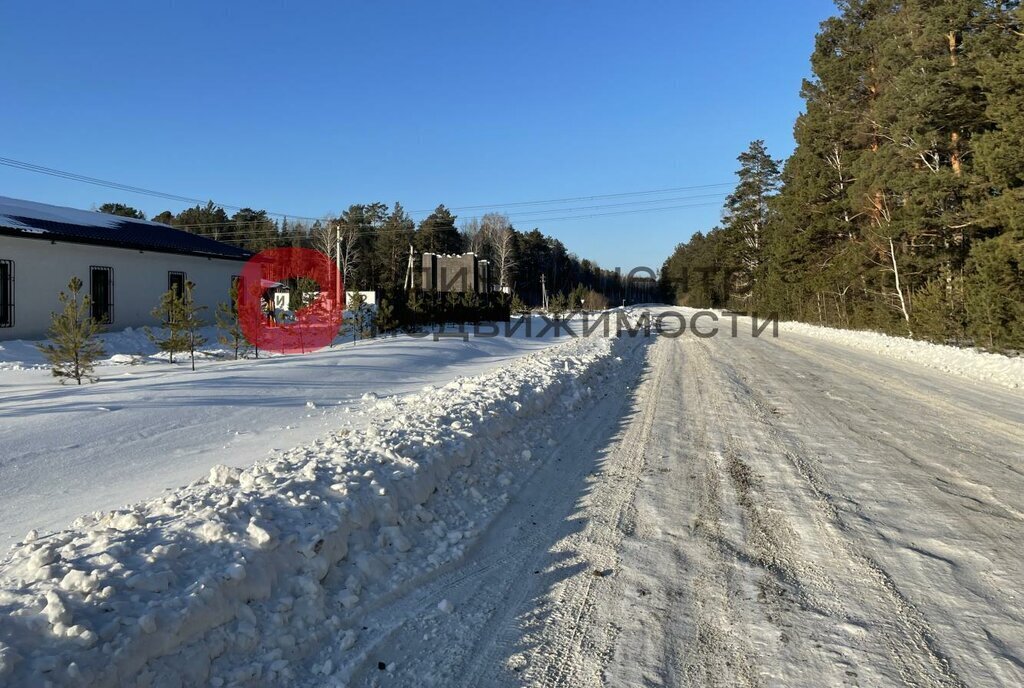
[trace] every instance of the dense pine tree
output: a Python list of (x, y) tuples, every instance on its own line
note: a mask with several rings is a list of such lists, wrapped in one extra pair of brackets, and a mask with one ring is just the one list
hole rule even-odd
[[(848, 327), (866, 327), (947, 342), (969, 341), (991, 348), (1019, 347), (1021, 244), (1024, 227), (1024, 58), (1019, 3), (990, 0), (845, 0), (838, 3), (840, 14), (822, 24), (811, 60), (814, 75), (801, 89), (807, 107), (795, 125), (796, 148), (783, 169), (781, 193), (771, 201), (763, 241), (750, 242), (749, 221), (736, 223), (735, 197), (744, 197), (744, 177), (727, 206), (725, 226), (682, 244), (664, 266), (662, 284), (672, 297), (697, 305), (723, 305), (723, 288), (693, 272), (734, 262), (755, 263), (756, 306), (786, 317)], [(752, 243), (761, 247), (760, 256), (749, 256)]]
[(985, 185), (982, 206), (979, 210), (984, 227), (992, 233), (1004, 228), (1013, 231), (1024, 231), (1024, 5), (1020, 5), (1014, 14), (1006, 14), (997, 26), (1001, 40), (1008, 44), (1007, 49), (984, 57), (980, 69), (981, 87), (988, 96), (985, 118), (992, 125), (977, 138), (974, 148), (976, 164)]
[(375, 254), (377, 279), (376, 284), (377, 288), (389, 291), (404, 289), (408, 264), (409, 248), (413, 241), (415, 230), (415, 224), (399, 203), (395, 203), (391, 211), (384, 221), (376, 238)]
[(427, 252), (441, 254), (458, 254), (462, 252), (462, 237), (456, 228), (455, 223), (456, 218), (444, 205), (440, 205), (420, 223), (415, 235), (415, 245), (418, 253)]
[(103, 203), (97, 210), (102, 213), (131, 218), (145, 220), (145, 214), (141, 211), (130, 206), (120, 203)]
[(760, 276), (765, 255), (766, 236), (770, 219), (769, 200), (778, 192), (780, 177), (778, 162), (769, 155), (763, 140), (751, 142), (749, 149), (738, 157), (741, 166), (737, 173), (739, 182), (733, 193), (728, 196), (725, 203), (724, 229), (734, 244), (732, 253), (738, 260), (739, 265), (729, 265), (727, 269), (738, 268), (742, 271), (733, 282), (734, 290), (738, 295), (742, 292), (742, 300), (754, 307), (757, 300), (757, 282)]
[[(215, 239), (220, 239), (222, 234), (229, 242), (255, 252), (282, 245), (277, 225), (264, 210), (256, 210), (249, 208), (243, 208), (235, 213), (231, 218), (229, 229), (220, 229), (216, 226), (209, 228), (205, 235)], [(218, 208), (218, 215), (223, 215), (224, 211)]]
[(153, 217), (151, 221), (173, 226), (175, 221), (175, 215), (170, 210), (166, 210), (159, 213)]
[(224, 209), (210, 201), (205, 205), (198, 205), (186, 209), (175, 215), (171, 224), (186, 231), (215, 239), (226, 238), (230, 239), (235, 236), (228, 216)]

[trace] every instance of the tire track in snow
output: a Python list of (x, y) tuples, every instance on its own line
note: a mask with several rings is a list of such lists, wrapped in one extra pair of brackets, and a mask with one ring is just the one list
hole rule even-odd
[[(770, 406), (760, 393), (740, 380), (738, 375), (732, 375), (732, 384), (740, 388), (734, 398), (746, 405), (749, 417), (763, 428), (775, 455), (785, 458), (805, 485), (820, 533), (835, 559), (829, 567), (831, 571), (858, 571), (860, 575), (851, 577), (867, 582), (874, 603), (871, 609), (877, 616), (871, 620), (881, 634), (888, 648), (890, 660), (904, 682), (910, 685), (948, 688), (965, 686), (946, 655), (938, 646), (935, 633), (919, 610), (901, 591), (895, 580), (878, 561), (853, 540), (854, 534), (845, 522), (835, 503), (838, 491), (828, 483), (800, 439), (791, 433), (786, 433), (777, 426)], [(845, 504), (856, 504), (854, 500), (844, 496), (840, 500)]]
[[(821, 464), (831, 440), (850, 465), (863, 458), (867, 467), (900, 451), (899, 442), (884, 432), (914, 416), (900, 413), (886, 419), (859, 383), (834, 361), (747, 342), (660, 338), (649, 353), (654, 368), (640, 388), (634, 417), (604, 462), (604, 469), (569, 518), (588, 527), (578, 533), (518, 533), (494, 546), (517, 552), (486, 550), (443, 594), (475, 594), (456, 608), (484, 618), (472, 627), (473, 638), (454, 654), (448, 646), (470, 636), (446, 635), (437, 640), (437, 662), (452, 661), (451, 680), (436, 685), (490, 686), (699, 685), (907, 685), (934, 688), (957, 688), (980, 677), (965, 671), (962, 653), (950, 655), (925, 612), (934, 613), (907, 574), (877, 544), (884, 532), (864, 530), (873, 522), (872, 501), (859, 495), (864, 486)], [(903, 464), (876, 469), (875, 478), (898, 478), (946, 466), (914, 462), (921, 448), (956, 445), (949, 441), (928, 443), (913, 431), (903, 441), (913, 466)], [(547, 504), (571, 500), (579, 491), (543, 486), (536, 495)], [(852, 382), (857, 388), (845, 413), (831, 393)], [(1016, 651), (1011, 630), (1003, 632), (1011, 641), (1002, 651), (1012, 663)], [(528, 574), (545, 566), (550, 588)], [(607, 578), (590, 575), (608, 564), (616, 572)], [(900, 391), (868, 383), (868, 394)], [(441, 594), (435, 591), (418, 602), (428, 607)], [(676, 529), (692, 516), (689, 533)], [(630, 583), (650, 584), (638, 595)], [(863, 431), (874, 422), (881, 436)], [(663, 480), (644, 480), (659, 469)]]
[(689, 388), (687, 422), (683, 424), (684, 432), (693, 433), (693, 442), (702, 465), (698, 510), (690, 530), (702, 540), (706, 556), (693, 559), (697, 572), (692, 581), (692, 599), (695, 629), (694, 635), (683, 656), (674, 655), (665, 659), (670, 667), (680, 666), (689, 685), (757, 686), (761, 684), (754, 668), (752, 649), (735, 631), (742, 626), (731, 599), (739, 594), (733, 553), (723, 545), (728, 539), (726, 533), (726, 511), (723, 457), (714, 442), (719, 438), (711, 429), (711, 418), (717, 414), (713, 399), (708, 395), (707, 380), (711, 372), (709, 360), (699, 341), (686, 340), (672, 342), (691, 354), (682, 366), (684, 391)]
[[(657, 406), (655, 402), (670, 368), (666, 361), (667, 341), (659, 338), (650, 350), (650, 362), (654, 375), (641, 384), (639, 412), (611, 455), (616, 473), (614, 484), (603, 480), (589, 499), (587, 528), (580, 534), (577, 549), (596, 571), (604, 571), (604, 565), (617, 572), (619, 543), (630, 528), (629, 522), (635, 494), (645, 463), (645, 452), (650, 440)], [(526, 676), (531, 684), (543, 687), (602, 685), (601, 676), (614, 642), (615, 628), (609, 629), (593, 646), (585, 647), (586, 631), (595, 631), (591, 622), (594, 610), (593, 590), (596, 583), (605, 579), (591, 572), (571, 577), (560, 594), (558, 604), (568, 610), (555, 624), (548, 624), (545, 635), (546, 643), (551, 649), (544, 662), (532, 667)]]
[[(973, 418), (974, 422), (988, 431), (1014, 443), (1024, 442), (1024, 433), (1020, 424), (988, 416), (965, 405), (958, 406), (951, 404), (937, 394), (926, 395), (895, 378), (876, 374), (869, 374), (863, 367), (850, 364), (836, 357), (825, 358), (805, 348), (779, 338), (772, 342), (796, 355), (815, 362), (825, 367), (838, 368), (857, 379), (874, 384), (880, 383), (901, 394), (914, 400), (931, 409), (940, 409), (951, 417), (958, 418), (968, 412)], [(1007, 396), (1020, 396), (1015, 390), (1001, 389), (997, 393)]]
[[(751, 417), (746, 402), (749, 390), (728, 364), (716, 362), (705, 342), (697, 342), (694, 348), (709, 401), (706, 416), (715, 423), (715, 434), (723, 446), (723, 471), (732, 487), (742, 518), (742, 541), (722, 543), (745, 573), (756, 578), (753, 582), (764, 617), (778, 632), (771, 635), (762, 633), (759, 641), (770, 649), (761, 649), (759, 655), (778, 658), (818, 654), (814, 634), (809, 631), (809, 621), (832, 618), (849, 619), (838, 586), (819, 563), (804, 555), (799, 533), (777, 501), (768, 491), (763, 478), (757, 469), (759, 459), (768, 455), (758, 433), (763, 424)], [(842, 663), (818, 662), (814, 667), (822, 684), (837, 685), (850, 682)], [(788, 670), (795, 668), (785, 661), (782, 666)]]
[[(391, 679), (401, 685), (415, 677), (418, 685), (473, 686), (519, 685), (523, 677), (503, 670), (503, 661), (520, 651), (523, 632), (516, 614), (534, 606), (529, 597), (541, 594), (535, 574), (550, 566), (551, 544), (565, 536), (566, 510), (570, 512), (584, 478), (593, 472), (593, 460), (606, 440), (605, 430), (619, 420), (632, 395), (623, 391), (634, 385), (638, 369), (646, 358), (646, 343), (639, 342), (621, 349), (622, 363), (603, 384), (605, 400), (585, 410), (578, 422), (570, 423), (549, 457), (539, 457), (541, 469), (534, 473), (461, 561), (451, 563), (445, 573), (416, 584), (423, 589), (405, 599), (385, 605), (365, 621), (369, 627), (383, 626), (362, 653), (363, 661), (352, 680), (354, 685), (377, 685), (376, 657), (398, 659), (399, 671)], [(447, 597), (457, 601), (455, 614), (438, 617), (435, 603)], [(419, 644), (424, 630), (432, 634), (428, 649), (406, 647), (410, 641)], [(528, 507), (535, 522), (522, 521)], [(572, 447), (572, 454), (564, 455), (565, 447)], [(560, 455), (567, 460), (555, 462)]]
[[(963, 415), (968, 414), (975, 425), (1013, 445), (1024, 445), (1023, 425), (994, 418), (973, 408), (969, 404), (953, 405), (946, 401), (939, 395), (924, 396), (906, 385), (889, 377), (867, 376), (862, 368), (844, 362), (827, 359), (787, 343), (781, 345), (798, 357), (826, 366), (839, 367), (860, 381), (868, 384), (881, 382), (932, 411), (941, 410), (950, 421), (940, 427), (952, 443), (964, 444), (963, 427)], [(999, 510), (1007, 517), (1024, 523), (1024, 511), (1002, 501), (993, 492), (992, 488), (939, 461), (928, 461), (924, 468), (932, 473), (945, 473), (949, 479), (939, 484), (940, 489), (964, 499), (977, 501), (982, 508)], [(899, 453), (912, 463), (921, 465), (921, 457), (911, 456), (891, 443), (885, 442), (886, 448)], [(1020, 467), (1010, 464), (1000, 464), (1002, 468), (1023, 476)], [(990, 460), (983, 450), (972, 448), (972, 452), (975, 456)], [(999, 389), (999, 394), (1012, 397), (1016, 392)], [(969, 492), (984, 492), (984, 499), (980, 499)]]

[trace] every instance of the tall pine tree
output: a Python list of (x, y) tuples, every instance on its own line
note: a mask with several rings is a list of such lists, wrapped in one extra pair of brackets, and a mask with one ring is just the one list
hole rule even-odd
[(734, 283), (738, 290), (738, 301), (756, 309), (758, 294), (758, 282), (761, 277), (770, 214), (769, 201), (778, 191), (780, 184), (779, 163), (768, 154), (764, 141), (758, 140), (751, 143), (748, 150), (737, 156), (741, 166), (737, 173), (739, 181), (734, 191), (726, 200), (725, 206), (724, 229), (732, 245), (732, 257), (738, 264), (718, 265), (723, 271), (741, 267), (742, 273)]
[(384, 221), (376, 238), (375, 255), (377, 266), (376, 272), (377, 278), (376, 286), (386, 291), (394, 291), (404, 288), (408, 263), (409, 247), (412, 243), (415, 231), (415, 224), (399, 203), (395, 203), (391, 211)]
[(456, 228), (455, 223), (456, 217), (443, 205), (439, 205), (433, 212), (420, 223), (415, 235), (415, 246), (419, 253), (427, 252), (439, 254), (459, 254), (462, 250), (462, 237)]

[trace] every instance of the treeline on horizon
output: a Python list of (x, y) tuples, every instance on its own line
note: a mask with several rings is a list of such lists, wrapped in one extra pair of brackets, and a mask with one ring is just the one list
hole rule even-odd
[[(491, 213), (456, 224), (457, 217), (442, 204), (417, 224), (398, 202), (390, 207), (383, 203), (354, 204), (338, 216), (315, 221), (275, 220), (264, 210), (242, 209), (229, 216), (225, 209), (211, 202), (174, 213), (165, 210), (151, 220), (255, 252), (274, 247), (304, 247), (317, 249), (336, 261), (340, 236), (340, 265), (347, 290), (379, 290), (394, 303), (404, 303), (408, 296), (405, 289), (410, 245), (414, 251), (414, 282), (419, 288), (421, 253), (459, 254), (470, 251), (491, 262), (492, 280), (497, 287), (506, 287), (523, 306), (540, 306), (542, 301), (541, 279), (544, 275), (549, 299), (560, 301), (560, 311), (579, 306), (578, 300), (583, 293), (588, 310), (653, 298), (657, 286), (651, 278), (630, 280), (618, 271), (607, 270), (568, 251), (562, 242), (537, 230), (517, 231), (505, 214)], [(122, 203), (107, 203), (96, 209), (101, 212), (146, 220), (143, 212)]]
[(823, 22), (812, 58), (813, 77), (802, 85), (805, 112), (795, 121), (796, 150), (785, 163), (772, 159), (761, 140), (740, 156), (739, 184), (726, 201), (721, 225), (678, 246), (661, 270), (662, 290), (679, 304), (778, 313), (780, 317), (831, 326), (872, 329), (944, 343), (971, 344), (991, 350), (1024, 350), (1024, 10), (1018, 1), (974, 0), (839, 0), (839, 15)]

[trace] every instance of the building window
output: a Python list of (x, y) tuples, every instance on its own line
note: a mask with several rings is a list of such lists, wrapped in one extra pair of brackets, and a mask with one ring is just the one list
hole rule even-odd
[(10, 260), (0, 260), (0, 327), (4, 328), (13, 327), (14, 323), (14, 263)]
[(100, 324), (111, 324), (114, 318), (113, 303), (113, 284), (112, 267), (90, 266), (90, 293), (92, 317)]
[(173, 290), (177, 296), (183, 295), (186, 281), (186, 273), (177, 271), (168, 271), (168, 290)]

